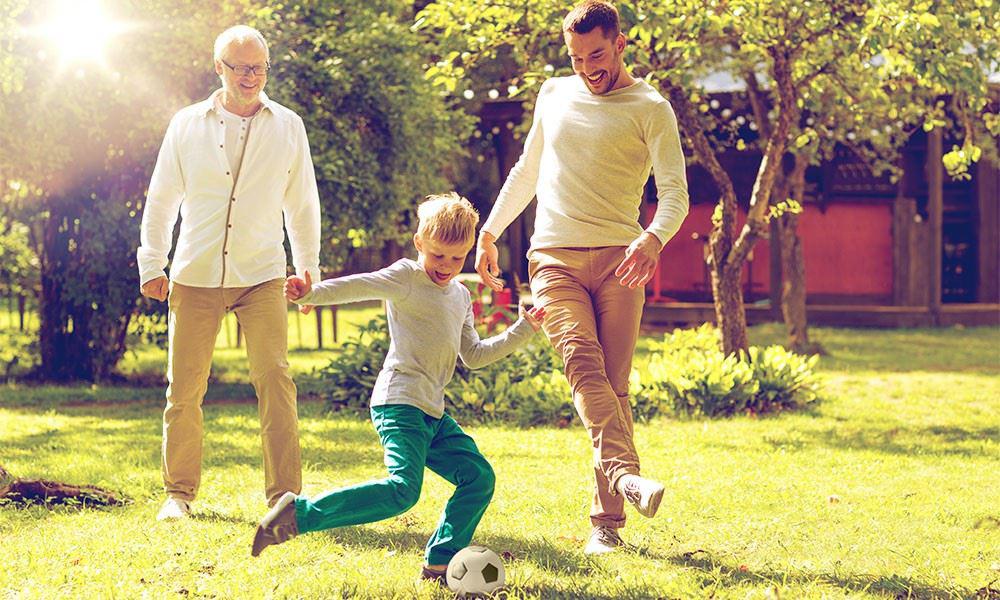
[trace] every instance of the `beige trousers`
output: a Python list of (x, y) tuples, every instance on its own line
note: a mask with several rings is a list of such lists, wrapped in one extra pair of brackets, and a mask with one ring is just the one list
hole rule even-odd
[(614, 487), (623, 474), (639, 474), (639, 460), (633, 441), (633, 421), (628, 392), (629, 376), (645, 298), (643, 288), (630, 289), (621, 285), (613, 273), (624, 257), (625, 247), (599, 248), (566, 248), (535, 250), (530, 254), (529, 273), (535, 303), (546, 308), (545, 332), (564, 360), (565, 372), (572, 389), (575, 407), (593, 442), (593, 458), (596, 486), (591, 509), (591, 523), (596, 526), (622, 527), (625, 523), (624, 500)]
[(238, 288), (201, 288), (172, 283), (169, 298), (167, 391), (163, 433), (162, 466), (165, 491), (168, 495), (189, 501), (194, 500), (199, 487), (201, 475), (203, 428), (202, 403), (207, 387), (214, 347), (225, 314), (230, 310), (235, 313), (245, 336), (251, 381), (256, 391), (261, 426), (266, 499), (271, 506), (287, 491), (299, 493), (301, 489), (301, 462), (297, 423), (296, 388), (288, 373), (287, 350), (287, 304), (283, 296), (283, 279), (277, 279), (250, 287)]

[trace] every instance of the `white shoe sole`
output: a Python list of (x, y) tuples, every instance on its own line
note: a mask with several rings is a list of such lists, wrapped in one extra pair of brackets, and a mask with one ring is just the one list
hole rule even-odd
[(274, 520), (281, 512), (287, 506), (295, 501), (297, 495), (292, 492), (286, 492), (272, 508), (268, 512), (263, 518), (260, 523), (260, 527), (264, 528), (268, 528)]
[(662, 499), (664, 491), (664, 489), (661, 485), (658, 489), (651, 493), (648, 501), (645, 507), (640, 506), (636, 506), (638, 512), (644, 517), (651, 518), (656, 514)]

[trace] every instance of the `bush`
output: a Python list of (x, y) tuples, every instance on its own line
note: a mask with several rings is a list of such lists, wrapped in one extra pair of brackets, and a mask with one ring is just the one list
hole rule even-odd
[[(473, 371), (459, 361), (453, 378), (445, 390), (445, 403), (449, 413), (463, 421), (505, 421), (524, 426), (569, 421), (574, 416), (569, 386), (562, 372), (559, 358), (546, 341), (537, 338), (509, 357)], [(357, 338), (344, 342), (338, 355), (326, 366), (314, 371), (313, 381), (304, 384), (303, 388), (325, 397), (331, 410), (349, 410), (367, 413), (371, 393), (389, 346), (387, 321), (384, 316), (379, 316), (360, 328)]]
[(371, 394), (389, 347), (389, 335), (386, 317), (381, 315), (358, 328), (357, 338), (345, 341), (336, 357), (324, 367), (313, 371), (313, 381), (303, 385), (304, 391), (311, 391), (327, 399), (330, 410), (353, 410), (367, 414)]
[(4, 382), (10, 382), (17, 376), (29, 371), (38, 364), (38, 349), (36, 340), (31, 333), (12, 330), (8, 331), (0, 331), (0, 376)]
[(717, 332), (712, 326), (707, 324), (693, 330), (677, 330), (652, 345), (652, 352), (645, 365), (633, 371), (630, 385), (638, 418), (648, 418), (665, 411), (683, 415), (727, 416), (743, 413), (759, 414), (804, 406), (817, 400), (818, 383), (813, 372), (818, 356), (807, 357), (795, 354), (779, 346), (763, 348), (752, 347), (746, 355), (725, 355), (721, 352)]
[[(708, 325), (692, 330), (677, 330), (652, 345), (652, 353), (632, 370), (630, 388), (636, 418), (645, 420), (661, 414), (719, 416), (768, 413), (805, 406), (817, 400), (818, 382), (812, 370), (818, 358), (800, 356), (777, 346), (753, 348), (741, 358), (735, 355), (726, 356), (720, 351), (716, 329)], [(564, 425), (575, 419), (571, 389), (562, 371), (561, 359), (541, 335), (507, 358), (473, 371), (459, 361), (453, 378), (444, 391), (447, 411), (461, 421), (501, 421), (523, 426), (550, 424)], [(370, 396), (389, 345), (387, 322), (383, 315), (359, 329), (359, 337), (345, 342), (340, 352), (326, 367), (314, 371), (314, 381), (304, 387), (325, 396), (332, 410), (354, 410), (367, 414)]]
[(556, 423), (565, 424), (573, 419), (575, 411), (571, 401), (571, 391), (562, 369), (561, 360), (548, 342), (540, 336), (535, 338), (526, 346), (506, 358), (476, 370), (470, 370), (460, 361), (455, 375), (445, 390), (446, 403), (451, 413), (465, 420), (499, 420), (525, 426)]

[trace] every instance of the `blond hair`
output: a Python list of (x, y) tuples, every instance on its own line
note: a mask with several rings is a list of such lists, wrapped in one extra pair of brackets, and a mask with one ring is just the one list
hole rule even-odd
[(473, 206), (467, 199), (453, 191), (444, 194), (430, 195), (418, 206), (417, 213), (419, 221), (417, 235), (422, 239), (427, 240), (431, 239), (446, 244), (455, 244), (473, 241), (479, 220), (479, 214)]

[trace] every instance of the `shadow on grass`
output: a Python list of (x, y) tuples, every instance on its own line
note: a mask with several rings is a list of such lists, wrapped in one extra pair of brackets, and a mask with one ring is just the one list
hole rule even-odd
[(221, 523), (228, 523), (236, 525), (256, 527), (259, 523), (259, 521), (246, 517), (241, 517), (212, 510), (203, 510), (199, 509), (191, 512), (190, 519), (197, 521), (205, 521)]
[(799, 451), (818, 446), (851, 451), (873, 451), (896, 455), (950, 455), (966, 457), (994, 456), (995, 451), (980, 442), (1000, 439), (1000, 427), (967, 428), (950, 426), (913, 427), (891, 426), (858, 427), (853, 423), (842, 427), (799, 432), (789, 437), (770, 437), (765, 439), (766, 443), (776, 448)]
[(846, 593), (867, 593), (887, 595), (894, 598), (935, 598), (972, 597), (973, 591), (960, 588), (945, 589), (906, 577), (896, 575), (880, 576), (859, 574), (849, 575), (837, 575), (826, 573), (807, 573), (795, 574), (772, 570), (752, 570), (743, 565), (734, 566), (716, 558), (709, 551), (699, 550), (678, 555), (670, 559), (673, 563), (701, 571), (702, 586), (706, 588), (718, 586), (737, 587), (743, 584), (759, 585), (769, 581), (779, 588), (791, 582), (806, 585), (819, 582), (839, 587)]
[[(152, 470), (159, 470), (162, 435), (161, 412), (146, 406), (131, 406), (125, 407), (80, 407), (60, 409), (59, 415), (69, 420), (66, 424), (41, 428), (22, 434), (0, 433), (0, 461), (21, 458), (43, 463), (55, 459), (72, 463), (81, 453), (106, 457), (108, 473), (119, 470), (122, 464), (145, 466)], [(261, 464), (260, 428), (255, 405), (206, 406), (203, 469), (211, 469), (250, 465), (256, 467)], [(319, 419), (317, 429), (300, 429), (300, 443), (305, 461), (331, 468), (368, 462), (380, 463), (382, 455), (377, 436), (370, 427), (342, 427), (337, 420)], [(42, 410), (22, 409), (29, 414), (39, 414)], [(85, 419), (86, 423), (74, 424), (72, 419)], [(336, 452), (330, 452), (330, 443), (336, 444)], [(43, 473), (37, 477), (48, 477)]]
[[(615, 594), (610, 595), (588, 589), (585, 577), (599, 576), (605, 569), (601, 560), (585, 556), (579, 548), (567, 550), (542, 537), (524, 538), (492, 534), (485, 534), (474, 541), (492, 549), (502, 556), (508, 573), (508, 588), (493, 597), (498, 599), (511, 597), (536, 596), (543, 598), (585, 598), (597, 600), (654, 598), (663, 596), (644, 583), (615, 581)], [(362, 525), (335, 529), (319, 533), (330, 537), (346, 547), (381, 548), (399, 549), (406, 552), (422, 553), (431, 531), (419, 531), (397, 530), (387, 532)], [(529, 563), (540, 569), (573, 578), (580, 583), (580, 587), (569, 589), (559, 589), (533, 584), (529, 580), (518, 584), (511, 584), (511, 571), (519, 569), (519, 565)]]
[[(503, 556), (505, 561), (509, 565), (527, 561), (547, 570), (573, 575), (589, 575), (595, 570), (595, 562), (584, 556), (581, 551), (569, 551), (541, 537), (529, 538), (521, 538), (492, 534), (485, 534), (477, 538), (474, 542), (487, 546)], [(422, 552), (432, 531), (400, 530), (387, 531), (361, 525), (328, 530), (318, 534), (329, 536), (345, 546), (359, 546), (367, 548), (390, 548), (410, 552)]]

